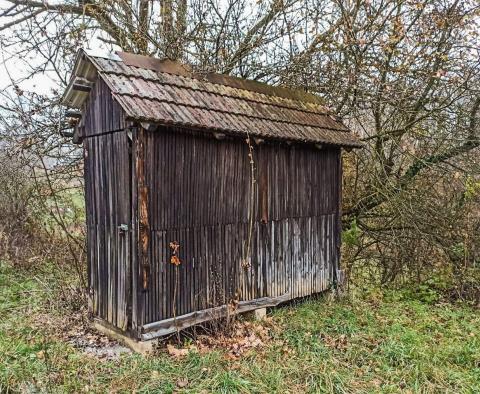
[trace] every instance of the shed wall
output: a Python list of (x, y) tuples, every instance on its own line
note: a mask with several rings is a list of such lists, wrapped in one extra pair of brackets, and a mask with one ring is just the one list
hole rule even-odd
[(76, 133), (78, 138), (83, 138), (95, 135), (99, 135), (125, 129), (126, 125), (123, 110), (119, 104), (112, 98), (112, 94), (105, 82), (99, 78), (94, 85), (86, 102), (82, 111), (82, 118), (77, 128)]
[[(340, 148), (319, 150), (311, 146), (268, 143), (253, 146), (254, 185), (252, 190), (251, 167), (248, 144), (242, 139), (219, 139), (165, 128), (153, 132), (146, 132), (143, 145), (144, 181), (148, 195), (148, 250), (146, 258), (149, 278), (147, 288), (138, 294), (139, 310), (138, 325), (162, 320), (229, 303), (233, 300), (251, 300), (263, 297), (300, 297), (326, 290), (333, 279), (339, 256)], [(170, 264), (171, 251), (168, 244), (174, 241), (180, 243), (180, 264), (177, 279), (174, 265)]]
[(92, 310), (95, 316), (100, 317), (113, 325), (123, 329), (127, 329), (127, 307), (131, 280), (130, 276), (131, 234), (128, 230), (122, 230), (122, 225), (131, 227), (130, 182), (130, 170), (128, 140), (127, 133), (123, 132), (88, 138), (84, 140), (85, 156), (85, 172), (87, 223), (87, 238), (89, 275), (89, 286), (92, 298)]
[[(91, 303), (90, 307), (93, 315), (123, 330), (127, 329), (131, 292), (131, 274), (132, 244), (131, 219), (132, 215), (131, 192), (132, 188), (131, 143), (126, 131), (121, 131), (125, 126), (123, 114), (117, 103), (113, 100), (110, 92), (103, 81), (99, 79), (93, 88), (84, 108), (82, 120), (77, 130), (83, 139), (84, 153), (84, 165), (87, 236), (88, 281)], [(121, 225), (128, 225), (128, 231), (121, 230)]]

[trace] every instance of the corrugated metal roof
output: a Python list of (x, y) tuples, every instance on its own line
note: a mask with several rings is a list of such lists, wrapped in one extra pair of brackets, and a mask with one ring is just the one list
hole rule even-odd
[[(217, 74), (193, 74), (188, 67), (179, 63), (123, 53), (119, 53), (120, 60), (116, 60), (87, 55), (83, 53), (76, 65), (74, 77), (91, 78), (92, 63), (99, 75), (108, 84), (114, 98), (119, 102), (129, 119), (141, 121), (243, 135), (258, 136), (267, 139), (287, 140), (355, 147), (361, 146), (357, 138), (349, 132), (340, 120), (320, 104), (319, 98), (310, 94)], [(79, 107), (85, 99), (84, 94), (81, 99), (72, 92), (67, 92), (63, 103)]]

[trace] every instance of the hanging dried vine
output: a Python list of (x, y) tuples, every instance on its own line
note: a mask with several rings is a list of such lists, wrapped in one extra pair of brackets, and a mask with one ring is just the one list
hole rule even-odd
[(246, 270), (251, 267), (251, 247), (252, 241), (254, 220), (255, 208), (255, 185), (256, 181), (255, 176), (255, 164), (253, 154), (253, 148), (249, 134), (247, 134), (246, 142), (248, 146), (248, 154), (250, 169), (250, 202), (248, 212), (248, 228), (247, 241), (244, 258), (242, 260), (242, 267)]
[(178, 253), (180, 245), (175, 241), (170, 242), (169, 246), (172, 250), (172, 254), (171, 256), (170, 263), (174, 265), (175, 269), (175, 282), (173, 298), (172, 303), (172, 307), (174, 322), (176, 329), (177, 336), (177, 340), (180, 341), (179, 327), (178, 327), (176, 319), (177, 315), (176, 310), (176, 304), (177, 296), (179, 281), (179, 267), (181, 262), (178, 256)]

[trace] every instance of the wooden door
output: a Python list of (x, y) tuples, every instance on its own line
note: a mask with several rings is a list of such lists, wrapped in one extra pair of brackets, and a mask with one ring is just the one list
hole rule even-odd
[(115, 228), (112, 228), (112, 235), (115, 241), (114, 243), (116, 260), (114, 267), (116, 279), (111, 282), (116, 283), (116, 289), (113, 289), (111, 296), (116, 295), (117, 307), (116, 326), (122, 330), (126, 330), (131, 320), (131, 256), (132, 246), (131, 193), (132, 188), (131, 175), (131, 146), (130, 139), (126, 131), (112, 134), (113, 171), (112, 178), (115, 183), (114, 190), (116, 195), (112, 197), (115, 207)]

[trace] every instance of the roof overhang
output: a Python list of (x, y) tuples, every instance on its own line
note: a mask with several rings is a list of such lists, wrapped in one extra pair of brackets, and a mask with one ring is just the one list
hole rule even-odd
[[(81, 109), (88, 96), (91, 89), (97, 78), (97, 69), (90, 59), (90, 56), (94, 56), (95, 54), (81, 48), (77, 53), (75, 63), (70, 81), (61, 99), (61, 104), (68, 107), (79, 109)], [(113, 54), (104, 57), (114, 60), (121, 60), (117, 55)]]

